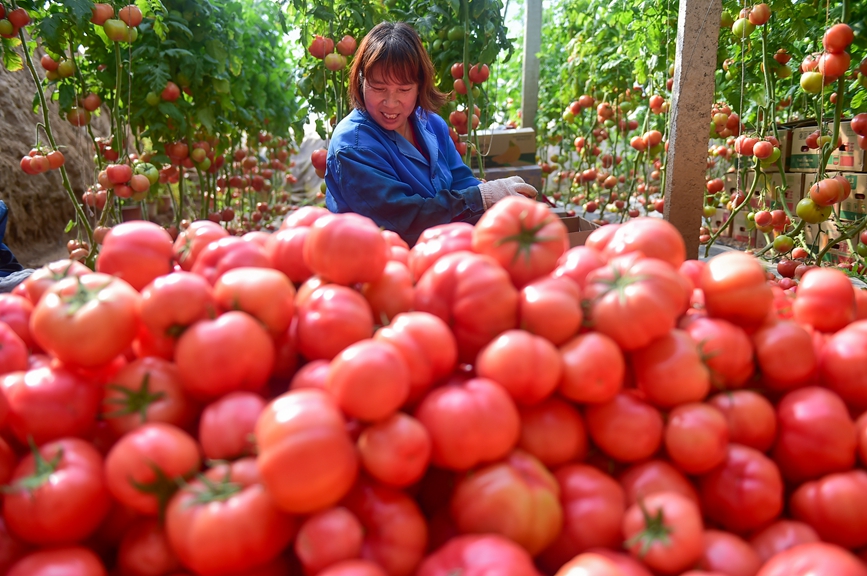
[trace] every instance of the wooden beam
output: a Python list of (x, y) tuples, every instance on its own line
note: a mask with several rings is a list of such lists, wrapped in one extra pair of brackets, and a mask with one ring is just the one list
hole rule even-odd
[(534, 127), (535, 117), (538, 107), (538, 100), (540, 69), (538, 54), (541, 49), (542, 15), (542, 0), (527, 0), (525, 5), (522, 78), (521, 127)]
[(697, 258), (699, 247), (698, 239), (702, 216), (711, 108), (715, 90), (715, 75), (721, 12), (721, 0), (680, 0), (679, 8), (674, 80), (672, 93), (669, 144), (666, 175), (664, 216), (681, 232), (686, 243), (688, 258)]

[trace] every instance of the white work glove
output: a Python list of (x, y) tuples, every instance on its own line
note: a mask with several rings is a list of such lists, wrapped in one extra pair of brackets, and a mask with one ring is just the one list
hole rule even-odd
[(521, 177), (517, 176), (484, 182), (479, 185), (479, 188), (485, 209), (489, 208), (495, 203), (503, 198), (513, 195), (522, 195), (532, 199), (536, 199), (537, 191), (533, 186), (525, 183)]

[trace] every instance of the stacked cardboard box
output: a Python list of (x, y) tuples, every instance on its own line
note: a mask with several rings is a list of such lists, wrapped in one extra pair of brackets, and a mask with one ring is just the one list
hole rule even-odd
[[(827, 169), (836, 171), (857, 172), (867, 172), (867, 152), (861, 150), (857, 143), (857, 136), (852, 130), (850, 122), (842, 122), (840, 126), (840, 141), (837, 149), (832, 152), (828, 160)], [(810, 149), (806, 144), (807, 137), (818, 129), (817, 125), (794, 128), (792, 132), (790, 150), (786, 165), (789, 172), (813, 173), (817, 170), (821, 153), (820, 149)], [(829, 133), (833, 128), (833, 123), (826, 123), (825, 133)]]

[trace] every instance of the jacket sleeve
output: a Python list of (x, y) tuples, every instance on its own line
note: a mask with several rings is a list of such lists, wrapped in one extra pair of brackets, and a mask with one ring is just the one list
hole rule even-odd
[(424, 230), (433, 226), (451, 222), (462, 221), (474, 223), (485, 210), (476, 181), (463, 190), (441, 190), (432, 197), (426, 197), (414, 192), (411, 186), (399, 180), (394, 170), (374, 151), (368, 148), (350, 148), (337, 151), (328, 169), (334, 171), (334, 177), (347, 210), (369, 217), (380, 226), (395, 231), (409, 243), (413, 243)]

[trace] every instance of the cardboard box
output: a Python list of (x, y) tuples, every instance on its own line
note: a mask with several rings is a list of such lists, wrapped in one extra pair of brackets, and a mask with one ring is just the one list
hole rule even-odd
[(744, 208), (733, 217), (733, 223), (731, 237), (735, 242), (746, 244), (751, 247), (754, 246), (755, 240), (755, 235), (756, 231), (754, 226), (749, 226), (747, 218), (748, 209)]
[[(484, 176), (486, 180), (494, 180), (514, 176), (518, 176), (541, 192), (543, 185), (543, 179), (541, 167), (535, 164), (524, 166), (498, 167), (488, 167), (486, 164)], [(477, 168), (473, 170), (475, 177), (480, 177), (480, 170)]]
[(721, 228), (724, 230), (719, 234), (719, 238), (730, 238), (732, 234), (732, 223), (730, 219), (732, 212), (725, 208), (718, 208), (716, 213), (712, 219), (711, 217), (711, 224), (712, 232)]
[(562, 214), (560, 215), (562, 222), (566, 225), (568, 232), (569, 244), (570, 248), (585, 244), (587, 237), (600, 226), (579, 216), (567, 216)]
[[(477, 131), (479, 152), (484, 157), (484, 167), (524, 166), (536, 164), (536, 137), (534, 128), (521, 128), (490, 131), (492, 130)], [(473, 167), (478, 166), (478, 156), (473, 156), (472, 163)], [(461, 137), (466, 140), (466, 135)]]
[[(770, 172), (760, 172), (758, 176), (758, 181), (755, 198), (760, 197), (761, 188), (764, 188), (765, 197), (770, 201), (773, 208), (781, 208), (783, 199), (779, 194), (780, 188), (783, 188), (782, 179), (779, 171), (775, 170)], [(802, 173), (785, 173), (786, 181), (784, 192), (785, 202), (791, 206), (799, 201), (803, 198), (804, 190), (804, 181), (805, 175)], [(756, 177), (755, 172), (751, 171), (747, 174), (747, 182), (746, 189), (749, 190)]]
[[(827, 166), (829, 170), (852, 172), (867, 172), (867, 156), (857, 143), (857, 136), (852, 130), (850, 122), (842, 122), (840, 126), (840, 139), (838, 149), (831, 153)], [(807, 147), (806, 140), (809, 135), (817, 130), (817, 125), (795, 128), (792, 132), (791, 152), (787, 164), (787, 172), (814, 172), (818, 169), (821, 150), (813, 150)], [(826, 123), (826, 133), (830, 133), (833, 127), (833, 123)]]

